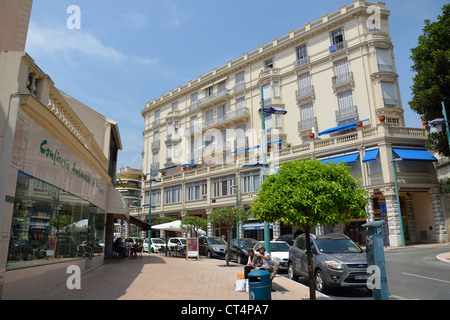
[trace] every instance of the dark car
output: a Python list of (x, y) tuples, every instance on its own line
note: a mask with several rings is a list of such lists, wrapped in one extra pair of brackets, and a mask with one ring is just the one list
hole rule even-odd
[(223, 238), (217, 237), (202, 236), (198, 238), (199, 246), (199, 254), (201, 255), (205, 255), (209, 258), (225, 258), (227, 246), (227, 242), (222, 239)]
[(236, 238), (231, 240), (230, 247), (230, 260), (236, 260), (238, 264), (247, 264), (248, 258), (249, 257), (248, 253), (248, 249), (253, 249), (254, 246), (257, 242), (258, 241), (252, 238)]
[[(366, 254), (358, 245), (345, 235), (341, 234), (311, 235), (311, 248), (313, 255), (313, 268), (315, 284), (318, 291), (325, 293), (330, 287), (367, 287), (367, 280), (369, 276), (367, 272), (367, 263)], [(308, 278), (308, 272), (306, 248), (305, 233), (295, 239), (294, 244), (289, 250), (288, 273), (289, 278), (293, 280), (297, 280), (299, 276)]]
[(294, 242), (296, 236), (293, 234), (284, 234), (286, 235), (281, 235), (280, 237), (275, 240), (278, 241), (283, 241), (287, 242), (290, 246), (292, 246)]

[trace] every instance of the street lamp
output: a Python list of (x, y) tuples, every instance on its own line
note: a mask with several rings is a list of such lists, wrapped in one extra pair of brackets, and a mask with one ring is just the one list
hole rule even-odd
[[(263, 87), (261, 84), (260, 88), (261, 94), (261, 108), (258, 110), (261, 114), (261, 119), (262, 133), (261, 138), (262, 162), (261, 167), (262, 165), (262, 181), (263, 183), (266, 175), (267, 161), (266, 157), (267, 151), (267, 144), (265, 141), (265, 117), (274, 114), (284, 115), (288, 112), (286, 110), (279, 108), (269, 107), (271, 108), (264, 108), (264, 98)], [(264, 220), (264, 244), (266, 251), (270, 252), (270, 229), (268, 223)]]

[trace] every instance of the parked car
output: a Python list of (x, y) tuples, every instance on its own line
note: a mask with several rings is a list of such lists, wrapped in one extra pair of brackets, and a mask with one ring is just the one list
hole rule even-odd
[(184, 251), (186, 247), (186, 238), (182, 237), (171, 237), (173, 238), (169, 238), (167, 245), (169, 251), (180, 251), (178, 250)]
[(217, 237), (210, 237), (202, 236), (198, 238), (199, 240), (199, 254), (201, 255), (205, 255), (209, 258), (216, 257), (224, 258), (226, 253), (227, 247), (227, 242), (222, 239), (223, 238)]
[(230, 260), (235, 260), (239, 264), (246, 264), (248, 260), (249, 255), (248, 252), (249, 249), (254, 247), (257, 242), (258, 241), (252, 238), (236, 238), (231, 240), (230, 247)]
[[(289, 250), (290, 248), (289, 244), (284, 241), (270, 241), (270, 254), (272, 258), (272, 260), (277, 261), (280, 263), (280, 270), (287, 270), (289, 254)], [(258, 247), (264, 246), (264, 241), (260, 241), (255, 244), (254, 248), (255, 252), (260, 248)], [(267, 248), (266, 249), (268, 252)]]
[[(323, 293), (327, 292), (330, 287), (366, 287), (366, 283), (368, 278), (366, 253), (353, 241), (348, 237), (342, 234), (328, 234), (326, 235), (311, 235), (311, 245), (313, 256), (313, 268), (315, 284), (317, 290)], [(294, 244), (289, 251), (288, 274), (289, 278), (296, 281), (300, 276), (308, 278), (308, 273), (306, 247), (305, 234), (296, 238)]]
[(278, 241), (284, 241), (288, 243), (288, 244), (292, 246), (293, 244), (295, 239), (295, 235), (293, 234), (284, 234), (286, 235), (281, 235), (280, 237), (275, 240)]
[[(155, 253), (157, 253), (165, 249), (166, 245), (166, 242), (161, 238), (151, 238), (151, 247), (150, 252)], [(144, 252), (148, 252), (148, 238), (146, 238), (145, 240), (144, 238), (143, 249)]]
[(137, 246), (137, 242), (138, 240), (142, 241), (142, 239), (138, 237), (128, 237), (124, 239), (124, 246), (128, 248), (134, 247)]

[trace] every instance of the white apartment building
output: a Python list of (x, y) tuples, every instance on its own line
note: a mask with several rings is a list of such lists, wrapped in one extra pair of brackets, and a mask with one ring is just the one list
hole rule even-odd
[[(216, 207), (238, 205), (247, 210), (261, 182), (261, 168), (243, 165), (262, 161), (261, 152), (262, 127), (260, 109), (263, 98), (265, 108), (284, 109), (287, 115), (270, 114), (265, 119), (269, 173), (273, 173), (279, 164), (304, 157), (330, 161), (342, 161), (351, 166), (352, 174), (358, 177), (369, 192), (368, 220), (384, 219), (386, 245), (401, 246), (401, 224), (406, 242), (448, 242), (448, 235), (433, 157), (424, 146), (429, 128), (406, 128), (388, 21), (390, 13), (383, 2), (371, 3), (360, 0), (354, 0), (352, 4), (342, 6), (338, 10), (266, 44), (147, 103), (141, 115), (145, 118), (143, 161), (143, 172), (148, 176), (143, 186), (145, 203), (151, 203), (151, 217), (168, 216), (180, 219), (186, 215), (197, 215), (205, 217)], [(365, 243), (364, 220), (345, 225), (320, 227), (316, 232), (321, 233), (333, 230), (346, 233), (361, 243)], [(239, 236), (262, 238), (261, 221), (253, 221), (249, 212), (251, 221), (239, 224)], [(281, 234), (294, 232), (296, 227), (274, 223), (272, 236), (275, 240)], [(220, 235), (222, 231), (220, 227), (209, 225), (207, 234)], [(143, 213), (149, 217), (148, 205)], [(151, 184), (151, 201), (148, 196)]]

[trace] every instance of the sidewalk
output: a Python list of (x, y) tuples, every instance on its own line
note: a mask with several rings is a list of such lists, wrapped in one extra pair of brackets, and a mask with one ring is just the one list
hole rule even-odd
[[(69, 290), (65, 284), (50, 290), (35, 300), (249, 300), (249, 294), (245, 292), (235, 292), (235, 283), (238, 274), (243, 274), (243, 266), (232, 262), (227, 268), (225, 260), (201, 258), (197, 260), (163, 256), (158, 254), (143, 254), (142, 258), (126, 260), (113, 260), (94, 270), (85, 274), (81, 278), (81, 290)], [(309, 288), (285, 277), (277, 276), (273, 281), (272, 300), (296, 300), (309, 299)], [(317, 299), (331, 299), (317, 291), (316, 295)]]

